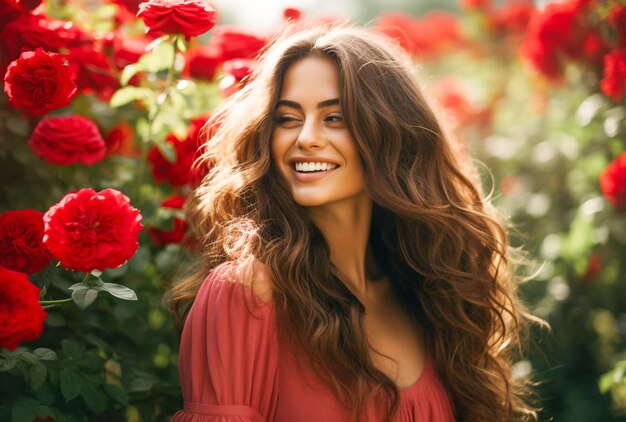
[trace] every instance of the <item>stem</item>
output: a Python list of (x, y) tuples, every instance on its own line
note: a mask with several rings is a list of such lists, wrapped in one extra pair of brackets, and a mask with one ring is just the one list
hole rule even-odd
[(155, 121), (162, 111), (162, 105), (169, 99), (170, 86), (173, 82), (175, 70), (176, 59), (178, 51), (178, 45), (177, 38), (180, 36), (176, 35), (171, 38), (173, 49), (173, 58), (168, 70), (164, 87), (163, 88), (157, 97), (157, 101), (156, 108), (153, 114), (148, 116), (148, 123), (149, 127), (148, 138), (142, 140), (141, 147), (141, 155), (138, 168), (138, 174), (134, 197), (140, 198), (140, 190), (143, 182), (147, 157), (149, 150), (149, 146), (153, 144), (155, 135), (153, 131)]
[(53, 300), (43, 301), (39, 301), (39, 302), (42, 306), (43, 309), (46, 309), (58, 306), (62, 304), (67, 303), (72, 301), (72, 298), (67, 298), (65, 299)]

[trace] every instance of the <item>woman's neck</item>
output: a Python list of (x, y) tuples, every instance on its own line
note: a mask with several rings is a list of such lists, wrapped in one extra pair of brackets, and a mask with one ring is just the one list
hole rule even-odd
[(321, 231), (329, 244), (331, 261), (336, 268), (340, 279), (344, 282), (350, 291), (358, 297), (364, 296), (367, 291), (366, 259), (370, 258), (367, 253), (372, 214), (373, 203), (368, 194), (364, 193), (348, 200), (322, 206), (308, 208), (312, 221)]

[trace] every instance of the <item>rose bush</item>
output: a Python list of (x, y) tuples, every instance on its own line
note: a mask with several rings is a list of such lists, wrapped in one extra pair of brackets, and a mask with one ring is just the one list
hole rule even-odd
[(53, 257), (43, 243), (44, 230), (43, 213), (30, 209), (7, 211), (0, 214), (0, 265), (8, 269), (29, 274), (41, 271), (51, 263)]
[(44, 115), (53, 110), (69, 105), (71, 97), (76, 93), (77, 88), (72, 79), (72, 70), (65, 64), (66, 56), (58, 54), (45, 52), (40, 47), (33, 51), (27, 51), (21, 54), (20, 58), (9, 65), (4, 81), (4, 89), (14, 107), (23, 108), (26, 113), (36, 116)]
[(0, 266), (0, 347), (4, 347), (12, 351), (16, 349), (22, 341), (34, 340), (40, 337), (44, 329), (44, 322), (47, 316), (39, 302), (40, 289), (30, 282), (27, 275), (19, 272), (9, 270)]
[(106, 268), (117, 268), (134, 255), (139, 245), (138, 241), (139, 233), (143, 227), (139, 211), (130, 205), (130, 199), (120, 192), (112, 189), (105, 189), (100, 192), (87, 188), (66, 195), (60, 202), (49, 209), (44, 215), (45, 231), (43, 242), (65, 268), (86, 272), (97, 270), (102, 271)]
[(59, 165), (70, 165), (78, 163), (92, 165), (102, 160), (106, 154), (106, 144), (95, 123), (87, 118), (79, 115), (64, 117), (52, 117), (39, 122), (28, 142), (35, 155), (51, 163)]

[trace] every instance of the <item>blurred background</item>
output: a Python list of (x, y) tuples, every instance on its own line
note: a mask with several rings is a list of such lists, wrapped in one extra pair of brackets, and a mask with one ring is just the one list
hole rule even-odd
[[(121, 267), (104, 271), (102, 277), (133, 288), (141, 300), (129, 303), (101, 296), (84, 311), (70, 304), (49, 309), (43, 336), (12, 353), (0, 352), (0, 420), (129, 420), (165, 420), (181, 406), (177, 368), (177, 331), (160, 301), (166, 287), (194, 258), (193, 248), (184, 241), (185, 225), (180, 208), (195, 181), (190, 165), (198, 145), (198, 131), (216, 105), (244, 85), (255, 64), (254, 58), (269, 37), (284, 26), (313, 21), (348, 20), (371, 27), (398, 40), (415, 61), (430, 99), (450, 134), (460, 160), (477, 166), (483, 188), (512, 226), (511, 243), (526, 250), (536, 264), (532, 278), (519, 289), (531, 312), (549, 322), (551, 330), (533, 328), (525, 356), (514, 366), (514, 374), (533, 376), (540, 401), (542, 421), (626, 421), (626, 124), (626, 3), (622, 0), (504, 1), (326, 0), (214, 0), (220, 18), (209, 32), (194, 37), (146, 35), (144, 23), (136, 17), (139, 1), (86, 2), (54, 0), (43, 4), (18, 2), (19, 15), (3, 14), (1, 38), (3, 67), (18, 58), (19, 52), (40, 46), (67, 54), (79, 90), (69, 106), (51, 112), (48, 116), (85, 115), (99, 125), (107, 156), (95, 165), (57, 166), (35, 155), (27, 142), (41, 118), (25, 115), (3, 94), (0, 118), (0, 211), (29, 208), (45, 211), (67, 192), (84, 186), (120, 188), (142, 212), (145, 227), (137, 254)], [(81, 277), (52, 265), (29, 277), (38, 287), (45, 287), (49, 298), (65, 297), (69, 285)], [(25, 35), (26, 15), (42, 16), (39, 30), (51, 37), (63, 28), (63, 42), (47, 45), (46, 38)], [(44, 359), (32, 351), (39, 347), (54, 351), (55, 359)]]

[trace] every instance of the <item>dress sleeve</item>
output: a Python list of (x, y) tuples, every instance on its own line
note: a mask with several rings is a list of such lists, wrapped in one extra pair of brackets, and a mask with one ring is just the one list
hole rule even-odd
[(184, 409), (176, 413), (170, 421), (177, 422), (260, 422), (273, 420), (278, 398), (278, 344), (273, 303), (264, 303), (252, 293), (251, 289), (244, 284), (234, 280), (234, 271), (225, 264), (213, 270), (203, 283), (187, 317), (181, 337), (179, 357), (180, 380), (184, 401)]

